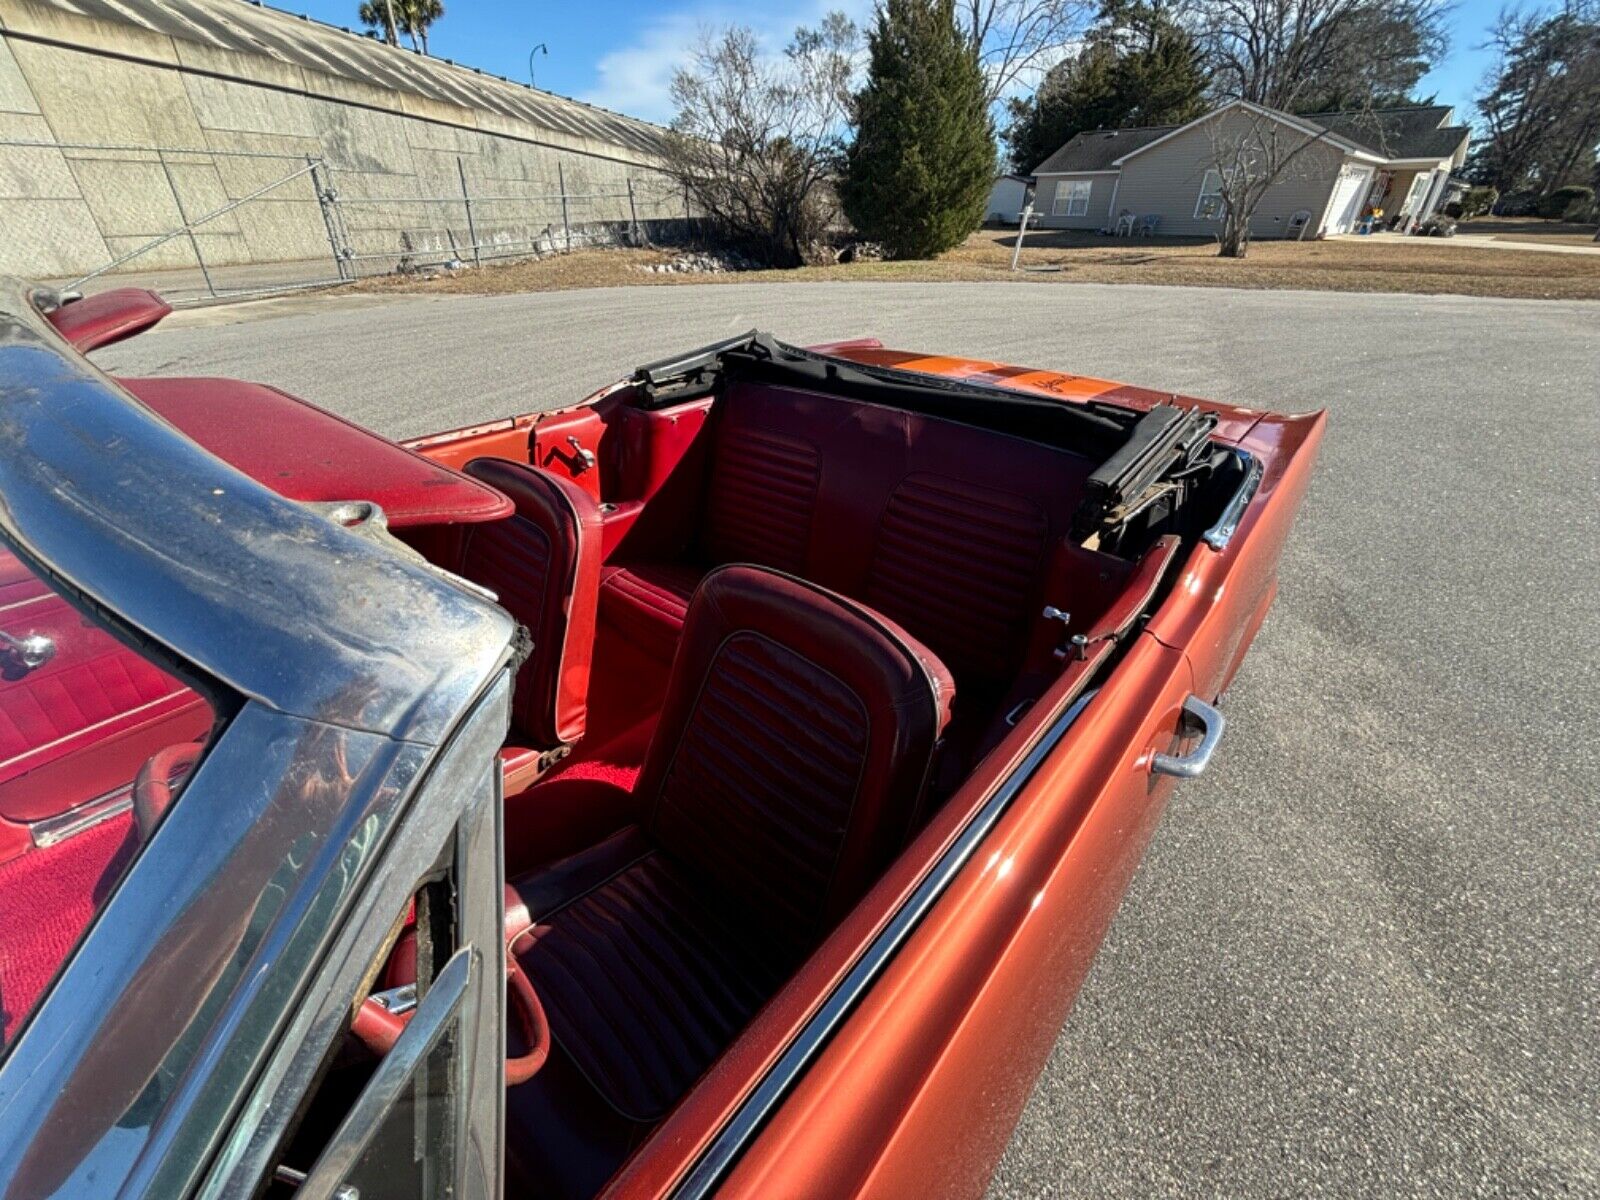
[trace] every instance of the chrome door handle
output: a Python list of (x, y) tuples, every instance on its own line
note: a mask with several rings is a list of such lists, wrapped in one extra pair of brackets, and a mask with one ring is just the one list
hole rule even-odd
[(1182, 779), (1191, 779), (1200, 776), (1206, 769), (1225, 728), (1226, 722), (1222, 713), (1196, 696), (1190, 695), (1181, 706), (1185, 716), (1200, 727), (1201, 737), (1199, 744), (1188, 755), (1176, 756), (1159, 753), (1153, 755), (1151, 761), (1151, 773), (1171, 776)]
[(45, 635), (31, 633), (20, 638), (0, 630), (0, 667), (7, 679), (16, 679), (45, 664), (54, 656), (56, 649), (54, 641)]

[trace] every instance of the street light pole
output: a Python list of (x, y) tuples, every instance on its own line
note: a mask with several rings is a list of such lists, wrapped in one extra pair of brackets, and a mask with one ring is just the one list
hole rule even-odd
[(534, 55), (541, 52), (548, 56), (548, 50), (546, 44), (541, 42), (530, 49), (529, 58), (530, 87), (536, 87), (534, 67)]

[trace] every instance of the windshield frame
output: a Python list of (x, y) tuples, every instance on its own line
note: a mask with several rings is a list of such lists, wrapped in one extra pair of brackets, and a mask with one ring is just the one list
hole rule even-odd
[(107, 1195), (155, 1194), (156, 1180), (197, 1171), (249, 1085), (445, 745), (512, 658), (515, 625), (504, 611), (381, 539), (357, 535), (310, 508), (284, 499), (194, 444), (83, 358), (39, 313), (53, 294), (0, 277), (0, 534), (42, 578), (150, 655), (237, 698), (236, 712), (6, 1053), (0, 1071), (0, 1196), (55, 1193), (86, 1163)]

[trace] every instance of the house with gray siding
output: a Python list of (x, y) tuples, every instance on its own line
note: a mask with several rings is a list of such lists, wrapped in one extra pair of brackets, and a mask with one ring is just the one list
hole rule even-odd
[(1268, 122), (1279, 145), (1294, 150), (1291, 161), (1266, 192), (1251, 219), (1252, 238), (1328, 236), (1351, 232), (1368, 209), (1381, 210), (1379, 226), (1409, 233), (1442, 204), (1450, 174), (1465, 160), (1470, 130), (1453, 122), (1449, 106), (1423, 106), (1297, 116), (1234, 100), (1184, 125), (1080, 132), (1035, 169), (1035, 214), (1037, 227), (1111, 232), (1121, 221), (1141, 228), (1149, 219), (1161, 235), (1213, 236), (1221, 225), (1216, 147)]

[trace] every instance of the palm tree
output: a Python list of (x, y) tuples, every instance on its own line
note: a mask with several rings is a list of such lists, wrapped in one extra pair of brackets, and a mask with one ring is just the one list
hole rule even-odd
[(395, 46), (399, 44), (393, 0), (365, 0), (359, 7), (358, 18), (368, 30), (382, 32), (387, 43)]
[(428, 28), (445, 14), (441, 0), (364, 0), (358, 11), (359, 18), (369, 30), (381, 32), (388, 44), (398, 46), (398, 34), (403, 29), (414, 48), (424, 55), (428, 54)]
[(400, 11), (400, 22), (415, 46), (419, 38), (421, 54), (428, 55), (428, 41), (427, 32), (432, 23), (444, 16), (444, 7), (440, 0), (396, 0)]

